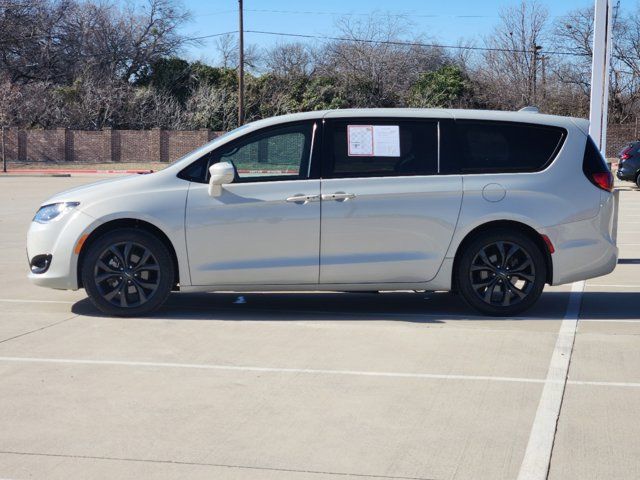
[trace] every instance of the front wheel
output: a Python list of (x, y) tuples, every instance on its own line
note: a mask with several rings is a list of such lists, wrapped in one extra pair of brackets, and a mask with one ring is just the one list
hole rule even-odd
[(532, 306), (541, 295), (547, 276), (545, 259), (539, 247), (527, 236), (517, 231), (501, 229), (479, 235), (466, 246), (458, 263), (457, 276), (460, 293), (468, 304), (486, 315), (503, 316), (510, 316), (518, 314)]
[(160, 307), (168, 297), (174, 282), (174, 271), (173, 262), (166, 246), (157, 238), (148, 232), (138, 229), (129, 228), (115, 230), (102, 236), (90, 245), (82, 266), (82, 282), (93, 304), (105, 314), (119, 316), (132, 316), (148, 314)]

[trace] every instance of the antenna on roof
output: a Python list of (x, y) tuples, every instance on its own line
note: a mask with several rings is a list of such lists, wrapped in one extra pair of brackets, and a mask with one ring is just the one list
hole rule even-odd
[(521, 112), (538, 113), (539, 113), (539, 108), (535, 106), (528, 106), (524, 107), (517, 111)]

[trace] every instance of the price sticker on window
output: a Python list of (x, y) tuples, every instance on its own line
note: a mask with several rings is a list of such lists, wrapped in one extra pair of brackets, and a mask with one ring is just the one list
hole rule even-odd
[(400, 137), (398, 125), (347, 125), (348, 156), (389, 157), (400, 157)]

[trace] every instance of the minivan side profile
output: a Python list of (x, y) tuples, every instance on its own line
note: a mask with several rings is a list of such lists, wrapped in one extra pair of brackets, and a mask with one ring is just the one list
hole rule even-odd
[(257, 121), (225, 134), (156, 173), (101, 182), (64, 192), (46, 201), (35, 216), (28, 233), (29, 278), (37, 285), (63, 289), (85, 289), (95, 306), (107, 314), (127, 316), (148, 314), (163, 304), (171, 291), (291, 291), (453, 290), (478, 311), (492, 315), (515, 315), (534, 305), (546, 284), (558, 285), (607, 274), (615, 268), (618, 251), (613, 238), (613, 177), (587, 131), (588, 123), (584, 120), (526, 112), (420, 109), (356, 109), (299, 113)]

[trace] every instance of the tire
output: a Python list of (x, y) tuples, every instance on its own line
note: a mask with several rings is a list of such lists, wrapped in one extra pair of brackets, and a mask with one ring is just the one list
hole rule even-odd
[(635, 182), (637, 187), (640, 188), (640, 173), (638, 173), (636, 177), (636, 178)]
[(166, 246), (157, 237), (143, 230), (131, 228), (116, 230), (103, 235), (90, 245), (83, 262), (81, 272), (83, 285), (92, 303), (103, 313), (113, 316), (139, 316), (146, 315), (156, 310), (164, 303), (171, 291), (174, 281), (174, 267), (171, 255)]
[(539, 247), (526, 235), (518, 231), (503, 228), (481, 234), (465, 246), (458, 263), (456, 273), (460, 294), (468, 304), (485, 315), (500, 316), (514, 316), (531, 307), (539, 298), (543, 290), (547, 275), (547, 271), (545, 259)]

